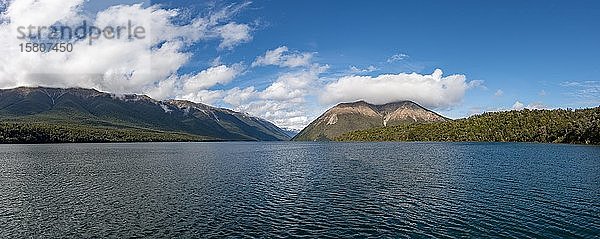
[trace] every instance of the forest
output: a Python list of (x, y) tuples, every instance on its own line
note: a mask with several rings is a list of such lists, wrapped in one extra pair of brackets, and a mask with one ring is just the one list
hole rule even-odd
[(195, 141), (206, 141), (212, 139), (200, 136), (174, 132), (165, 132), (147, 129), (127, 128), (93, 127), (85, 125), (62, 124), (46, 123), (17, 123), (13, 122), (7, 123), (0, 123), (0, 143), (11, 143), (15, 144), (36, 143), (92, 143), (115, 142), (172, 142)]
[(416, 123), (351, 132), (335, 138), (336, 141), (438, 141), (461, 142), (532, 142), (555, 143), (584, 144), (600, 144), (600, 107), (588, 109), (529, 110), (498, 112), (490, 112), (479, 115), (472, 116), (468, 118), (436, 123)]
[[(529, 142), (587, 144), (600, 145), (600, 107), (589, 109), (528, 110), (499, 112), (490, 112), (461, 119), (435, 123), (416, 123), (385, 127), (347, 133), (335, 138), (336, 141), (437, 141), (460, 142)], [(218, 139), (183, 133), (162, 131), (150, 129), (125, 127), (121, 128), (61, 123), (12, 122), (0, 122), (0, 143), (66, 143), (133, 142), (176, 142), (199, 141), (214, 141)]]

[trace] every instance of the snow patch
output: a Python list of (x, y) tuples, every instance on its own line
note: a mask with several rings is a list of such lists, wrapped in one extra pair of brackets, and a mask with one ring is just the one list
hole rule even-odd
[(160, 107), (166, 112), (164, 113), (171, 113), (173, 110), (168, 107), (167, 105), (161, 104), (160, 103)]

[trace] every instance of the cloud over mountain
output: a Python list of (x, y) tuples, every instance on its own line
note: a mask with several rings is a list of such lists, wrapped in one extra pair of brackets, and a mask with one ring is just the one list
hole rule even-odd
[(360, 100), (364, 100), (370, 103), (377, 104), (383, 104), (397, 101), (410, 100), (430, 108), (447, 108), (459, 104), (462, 100), (467, 90), (481, 84), (481, 81), (467, 81), (466, 76), (462, 75), (457, 75), (443, 76), (442, 70), (437, 69), (430, 75), (423, 75), (415, 73), (409, 74), (402, 73), (398, 74), (390, 74), (375, 76), (344, 76), (328, 84), (324, 87), (324, 91), (320, 94), (320, 98), (323, 103), (330, 104), (341, 102), (350, 102)]
[[(57, 1), (49, 0), (38, 1), (30, 0), (11, 1), (2, 15), (3, 20), (0, 27), (0, 88), (23, 86), (78, 87), (90, 88), (117, 93), (136, 93), (147, 94), (159, 98), (178, 98), (195, 94), (215, 85), (229, 82), (242, 71), (240, 64), (226, 65), (222, 64), (182, 75), (177, 72), (188, 63), (193, 53), (189, 52), (189, 48), (192, 44), (217, 40), (220, 49), (228, 49), (252, 39), (250, 25), (232, 22), (231, 17), (248, 4), (231, 5), (203, 16), (193, 16), (186, 21), (181, 20), (182, 12), (177, 9), (164, 9), (158, 5), (146, 6), (142, 4), (124, 5), (116, 5), (91, 14), (82, 9), (86, 2), (82, 0)], [(125, 37), (117, 39), (98, 38), (91, 45), (87, 39), (73, 41), (73, 52), (23, 53), (17, 46), (26, 41), (17, 39), (16, 29), (20, 26), (69, 26), (75, 29), (81, 25), (84, 20), (89, 26), (112, 27), (132, 25), (144, 27), (147, 37), (140, 39), (129, 39)]]

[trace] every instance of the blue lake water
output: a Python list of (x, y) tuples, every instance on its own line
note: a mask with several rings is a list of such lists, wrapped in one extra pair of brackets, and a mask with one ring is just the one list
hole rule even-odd
[(75, 238), (188, 237), (358, 237), (392, 237), (396, 238), (433, 237), (451, 238), (466, 237), (503, 237), (532, 238), (540, 237), (597, 238), (600, 233), (600, 147), (571, 145), (492, 143), (260, 143), (160, 143), (114, 144), (14, 145), (0, 145), (0, 238), (29, 238), (70, 237)]

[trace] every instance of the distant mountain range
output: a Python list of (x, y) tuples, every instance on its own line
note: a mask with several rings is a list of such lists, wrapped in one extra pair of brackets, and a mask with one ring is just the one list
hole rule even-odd
[(332, 140), (336, 137), (349, 132), (374, 128), (399, 125), (403, 124), (412, 123), (441, 122), (447, 121), (448, 119), (413, 102), (409, 101), (404, 101), (378, 105), (370, 104), (364, 101), (359, 101), (352, 103), (341, 103), (328, 110), (323, 114), (311, 123), (297, 135), (292, 139), (296, 141), (315, 141)]
[(363, 101), (339, 104), (328, 110), (298, 133), (294, 130), (280, 128), (265, 120), (242, 113), (183, 100), (173, 100), (159, 101), (143, 95), (122, 95), (106, 93), (91, 89), (71, 88), (67, 89), (38, 87), (34, 88), (21, 87), (13, 89), (0, 90), (0, 143), (53, 143), (76, 142), (138, 142), (161, 141), (279, 141), (292, 139), (296, 141), (475, 141), (498, 142), (531, 142), (600, 144), (600, 107), (575, 110), (529, 110), (486, 113), (463, 119), (450, 120), (409, 100), (381, 105), (370, 104)]
[[(215, 140), (277, 141), (290, 139), (288, 133), (268, 121), (246, 114), (193, 102), (177, 100), (158, 101), (143, 95), (120, 95), (101, 92), (90, 89), (71, 88), (67, 89), (35, 87), (37, 88), (20, 87), (14, 89), (0, 90), (0, 142), (59, 142), (82, 141), (86, 142), (137, 141), (192, 141)], [(87, 138), (84, 134), (91, 134)]]
[(291, 138), (295, 137), (300, 131), (300, 130), (289, 128), (281, 128), (286, 134), (287, 135)]

